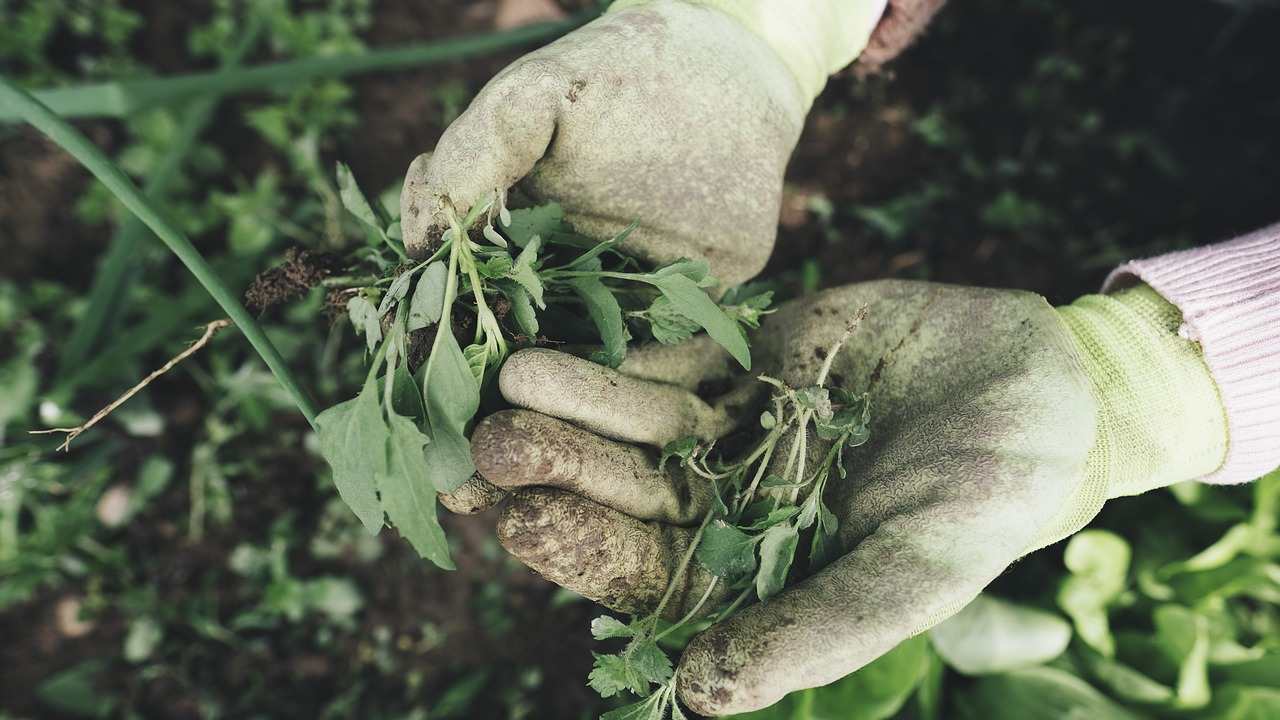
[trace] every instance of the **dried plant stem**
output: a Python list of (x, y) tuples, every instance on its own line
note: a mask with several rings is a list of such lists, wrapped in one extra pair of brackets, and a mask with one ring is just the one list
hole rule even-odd
[(31, 434), (67, 433), (66, 437), (57, 450), (68, 451), (70, 443), (76, 438), (105, 418), (143, 389), (210, 342), (216, 333), (232, 324), (230, 319), (223, 318), (206, 324), (202, 336), (186, 348), (96, 413), (87, 421), (75, 427), (30, 431)]

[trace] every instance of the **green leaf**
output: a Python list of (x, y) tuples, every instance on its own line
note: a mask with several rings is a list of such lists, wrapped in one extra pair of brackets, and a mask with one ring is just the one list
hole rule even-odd
[(336, 181), (341, 201), (346, 210), (363, 223), (380, 232), (385, 231), (387, 223), (385, 218), (378, 213), (358, 185), (351, 170), (346, 164), (339, 162), (336, 165)]
[(540, 327), (536, 312), (530, 297), (523, 287), (514, 286), (509, 289), (504, 289), (504, 293), (512, 305), (512, 312), (521, 331), (531, 341), (537, 337)]
[(635, 679), (628, 669), (625, 661), (621, 655), (609, 654), (597, 654), (593, 653), (595, 660), (593, 668), (588, 677), (588, 685), (602, 697), (607, 698), (629, 690), (642, 694), (646, 688), (636, 689), (633, 685)]
[(163, 628), (151, 617), (140, 617), (130, 623), (129, 630), (125, 638), (123, 649), (123, 657), (130, 663), (139, 663), (149, 659), (163, 638)]
[(102, 682), (107, 666), (106, 660), (95, 660), (82, 662), (68, 669), (62, 670), (41, 682), (35, 689), (35, 694), (44, 705), (57, 711), (78, 717), (97, 718), (110, 717), (118, 701)]
[(475, 471), (471, 456), (470, 446), (465, 434), (466, 425), (475, 414), (479, 405), (479, 385), (452, 332), (446, 330), (438, 333), (423, 375), (423, 388), (428, 421), (430, 443), (426, 448), (427, 476), (439, 492), (451, 492), (467, 480)]
[(671, 302), (677, 311), (702, 326), (714, 340), (727, 350), (747, 371), (751, 369), (751, 360), (745, 337), (736, 322), (722, 311), (696, 283), (682, 274), (643, 276), (656, 286)]
[(376, 379), (370, 377), (356, 398), (334, 406), (317, 416), (318, 436), (321, 452), (332, 469), (334, 481), (340, 496), (371, 534), (377, 534), (383, 523), (383, 510), (376, 492), (376, 479), (387, 474), (387, 452), (388, 430), (382, 416)]
[(1216, 690), (1213, 704), (1204, 710), (1202, 717), (1214, 720), (1274, 720), (1280, 716), (1280, 687), (1255, 687), (1235, 685), (1228, 685)]
[(674, 671), (671, 661), (651, 637), (636, 637), (624, 652), (627, 661), (632, 671), (649, 683), (660, 685), (664, 684), (671, 678)]
[(583, 301), (589, 317), (596, 328), (604, 345), (604, 361), (610, 367), (618, 367), (624, 359), (626, 351), (627, 334), (621, 309), (616, 299), (606, 286), (596, 277), (580, 277), (569, 280), (568, 284)]
[(1178, 706), (1182, 708), (1197, 708), (1206, 705), (1211, 700), (1207, 666), (1210, 645), (1209, 630), (1206, 618), (1187, 608), (1175, 605), (1162, 605), (1156, 609), (1153, 615), (1157, 641), (1170, 659), (1179, 664), (1178, 680), (1175, 691)]
[(628, 625), (608, 615), (601, 615), (592, 620), (590, 628), (593, 638), (597, 640), (603, 640), (615, 638), (631, 637), (635, 636), (635, 630)]
[(406, 296), (415, 274), (411, 272), (404, 272), (396, 276), (381, 299), (377, 311), (379, 317), (386, 314), (392, 307)]
[(732, 580), (745, 576), (752, 572), (756, 566), (755, 551), (755, 541), (745, 533), (722, 520), (715, 520), (704, 529), (701, 540), (696, 551), (697, 558), (713, 575)]
[(382, 339), (381, 320), (376, 307), (362, 294), (357, 294), (348, 301), (346, 308), (350, 319), (357, 332), (365, 336), (368, 352), (373, 353)]
[(413, 421), (393, 412), (387, 419), (390, 431), (388, 472), (379, 479), (379, 491), (389, 520), (422, 557), (445, 569), (454, 569), (446, 539), (437, 517), (435, 488), (430, 484), (430, 474), (425, 460), (424, 447), (428, 442), (428, 437), (421, 433)]
[(447, 281), (447, 266), (441, 260), (428, 264), (420, 276), (410, 303), (408, 322), (408, 330), (413, 331), (428, 327), (438, 322), (443, 311)]
[(573, 229), (565, 223), (563, 209), (558, 203), (548, 203), (536, 207), (510, 211), (510, 223), (505, 229), (506, 236), (518, 247), (524, 248), (534, 236), (539, 236), (545, 240), (550, 240), (554, 234), (570, 233)]
[(624, 240), (638, 227), (638, 222), (634, 221), (630, 225), (614, 237), (608, 240), (599, 243), (580, 255), (563, 267), (567, 270), (578, 268), (592, 261)]
[(709, 264), (703, 260), (681, 259), (654, 271), (652, 275), (658, 277), (669, 277), (679, 275), (687, 278), (696, 284), (701, 285), (709, 276)]
[(485, 370), (488, 364), (489, 354), (487, 345), (473, 344), (463, 348), (463, 355), (466, 360), (470, 370), (477, 383), (482, 382)]
[(669, 442), (662, 448), (659, 463), (659, 470), (663, 470), (667, 461), (674, 457), (680, 459), (680, 466), (685, 467), (699, 446), (699, 439), (695, 436), (686, 436)]
[(1105, 657), (1088, 647), (1081, 645), (1077, 654), (1089, 674), (1094, 680), (1120, 699), (1129, 702), (1147, 704), (1167, 704), (1175, 698), (1173, 689), (1154, 680), (1145, 674), (1113, 659)]
[(827, 686), (792, 693), (772, 707), (755, 712), (730, 716), (735, 720), (882, 720), (894, 716), (916, 689), (930, 666), (931, 656), (923, 635), (907, 640), (860, 670)]
[(957, 614), (932, 629), (929, 634), (936, 651), (949, 666), (962, 673), (972, 675), (997, 673), (1045, 663), (1061, 655), (1070, 642), (1072, 631), (1070, 623), (1053, 613), (1014, 604), (986, 594), (980, 594)]
[(764, 533), (760, 548), (760, 570), (756, 577), (756, 589), (759, 600), (766, 601), (778, 593), (785, 585), (788, 573), (793, 561), (799, 538), (797, 529), (792, 525), (783, 523), (772, 526)]
[(1135, 716), (1107, 698), (1082, 679), (1062, 670), (1049, 667), (1034, 667), (1017, 670), (1004, 674), (983, 676), (959, 697), (960, 717), (971, 720), (1062, 720), (1066, 718), (1096, 720), (1138, 720)]
[(512, 270), (514, 266), (514, 261), (507, 253), (501, 253), (489, 257), (476, 265), (476, 269), (481, 276), (488, 279), (494, 279), (506, 277)]
[(700, 325), (677, 311), (669, 299), (664, 296), (658, 296), (644, 313), (644, 317), (648, 319), (651, 332), (655, 340), (664, 344), (678, 344), (687, 340), (695, 333), (702, 329)]
[(426, 411), (422, 393), (409, 373), (406, 362), (397, 363), (393, 374), (392, 393), (392, 411), (400, 415), (407, 417), (418, 423), (426, 423)]
[(541, 310), (546, 308), (543, 296), (543, 285), (534, 267), (541, 239), (535, 236), (525, 246), (517, 257), (513, 267), (507, 276), (522, 286)]
[(1057, 598), (1058, 605), (1072, 618), (1077, 632), (1084, 641), (1107, 657), (1114, 656), (1114, 640), (1109, 627), (1106, 609), (1125, 589), (1131, 551), (1127, 542), (1119, 536), (1104, 530), (1086, 530), (1073, 537), (1068, 544), (1064, 556), (1064, 562), (1072, 574), (1061, 583)]

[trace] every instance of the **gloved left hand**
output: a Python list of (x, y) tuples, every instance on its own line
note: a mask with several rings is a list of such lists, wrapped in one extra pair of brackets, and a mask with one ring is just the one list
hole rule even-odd
[[(869, 315), (831, 364), (830, 383), (871, 397), (871, 441), (846, 453), (847, 480), (831, 477), (824, 498), (838, 519), (839, 558), (809, 578), (705, 631), (687, 647), (677, 671), (680, 699), (706, 716), (744, 712), (770, 705), (789, 691), (830, 683), (957, 611), (1018, 557), (1079, 530), (1108, 499), (1211, 473), (1225, 457), (1226, 424), (1216, 387), (1195, 345), (1177, 335), (1180, 313), (1146, 286), (1056, 309), (1035, 294), (885, 280), (841, 288), (787, 304), (764, 322), (752, 345), (756, 368), (794, 387), (808, 387), (853, 312), (866, 305)], [(693, 392), (701, 380), (726, 374), (724, 356), (703, 340), (680, 346), (636, 350), (618, 372), (549, 350), (521, 351), (508, 360), (499, 381), (505, 397), (520, 408), (484, 419), (472, 438), (476, 465), (487, 481), (516, 491), (501, 511), (498, 537), (509, 551), (549, 579), (617, 610), (652, 611), (711, 499), (708, 485), (672, 464), (660, 470), (653, 449), (685, 435), (716, 439), (741, 422), (755, 422), (760, 409), (743, 387), (706, 402)], [(696, 564), (680, 583), (667, 612), (676, 618), (700, 598), (711, 577)], [(815, 435), (808, 444), (815, 459), (826, 447)]]

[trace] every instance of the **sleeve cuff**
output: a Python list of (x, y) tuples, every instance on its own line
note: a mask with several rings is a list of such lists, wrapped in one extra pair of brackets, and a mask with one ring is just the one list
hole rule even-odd
[(1207, 364), (1217, 384), (1226, 411), (1229, 439), (1224, 465), (1201, 481), (1218, 484), (1240, 483), (1256, 479), (1280, 466), (1280, 223), (1229, 242), (1127, 263), (1114, 270), (1104, 285), (1104, 293), (1144, 281), (1183, 312), (1181, 335), (1200, 344)]

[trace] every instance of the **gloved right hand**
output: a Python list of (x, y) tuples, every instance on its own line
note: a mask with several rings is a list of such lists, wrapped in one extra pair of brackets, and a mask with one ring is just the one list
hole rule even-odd
[(798, 0), (779, 3), (768, 0), (619, 0), (605, 16), (516, 61), (493, 79), (442, 136), (433, 154), (420, 156), (409, 166), (401, 198), (402, 233), (409, 252), (419, 257), (429, 252), (448, 225), (448, 212), (463, 215), (474, 205), (502, 198), (516, 181), (537, 201), (558, 201), (576, 230), (598, 240), (610, 238), (637, 220), (639, 225), (618, 249), (648, 263), (661, 264), (683, 258), (704, 259), (725, 287), (747, 280), (762, 270), (774, 243), (785, 168), (801, 131), (808, 108), (834, 66), (852, 59), (864, 45), (884, 1)]

